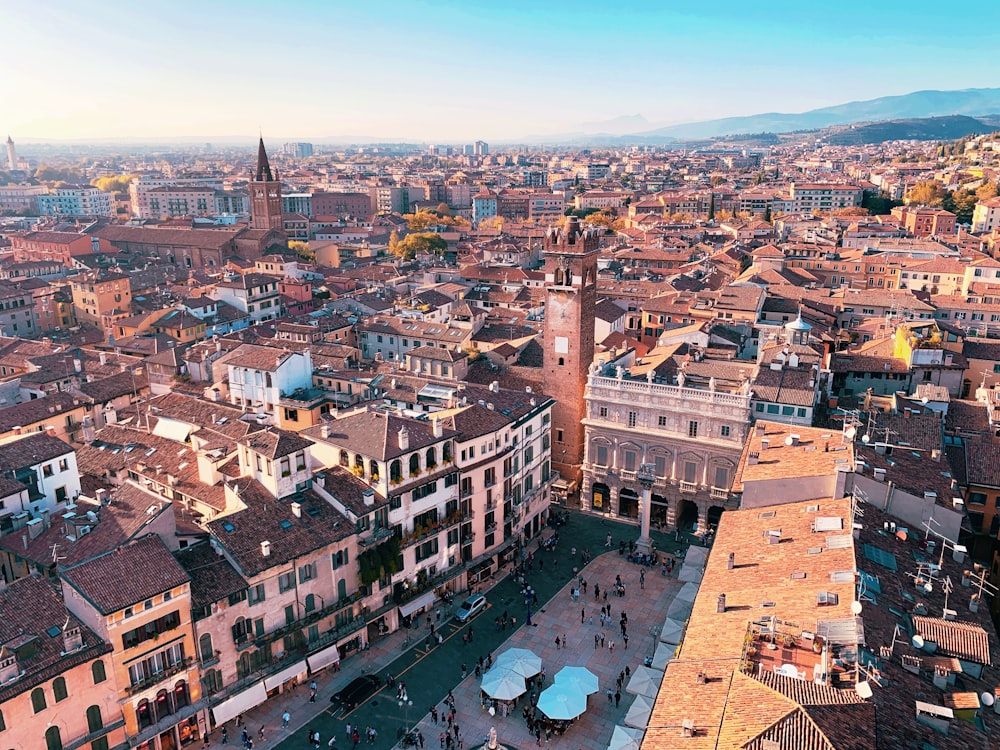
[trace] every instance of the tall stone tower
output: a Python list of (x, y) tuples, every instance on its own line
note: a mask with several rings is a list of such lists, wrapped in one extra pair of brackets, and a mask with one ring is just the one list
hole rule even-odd
[(599, 245), (598, 230), (581, 228), (577, 217), (570, 217), (564, 228), (552, 228), (545, 236), (544, 245), (546, 297), (545, 306), (543, 384), (544, 392), (557, 400), (553, 409), (552, 466), (568, 481), (578, 481), (584, 454), (584, 427), (581, 422), (585, 415), (584, 392), (595, 349), (595, 311), (597, 296), (597, 257)]
[(251, 211), (252, 227), (256, 229), (275, 229), (283, 232), (283, 219), (280, 180), (276, 171), (272, 174), (262, 137), (259, 144), (256, 171), (250, 182)]
[(9, 170), (13, 171), (18, 169), (18, 159), (15, 144), (9, 134), (6, 144), (8, 165)]

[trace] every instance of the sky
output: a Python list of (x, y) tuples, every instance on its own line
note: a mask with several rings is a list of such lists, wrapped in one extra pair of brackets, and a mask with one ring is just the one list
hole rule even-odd
[(434, 143), (511, 140), (536, 135), (575, 132), (621, 116), (640, 115), (650, 124), (638, 128), (772, 111), (791, 112), (925, 89), (956, 89), (1000, 86), (1000, 3), (988, 0), (967, 7), (946, 23), (941, 5), (924, 1), (742, 2), (503, 0), (312, 0), (201, 0), (96, 0), (5, 0), (0, 6), (0, 136), (10, 133), (16, 141), (241, 136), (304, 140), (355, 136)]

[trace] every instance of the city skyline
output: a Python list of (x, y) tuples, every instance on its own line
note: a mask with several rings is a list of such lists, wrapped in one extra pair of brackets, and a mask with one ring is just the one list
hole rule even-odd
[(735, 2), (682, 11), (640, 2), (617, 4), (612, 11), (593, 2), (533, 4), (516, 1), (492, 8), (451, 2), (383, 3), (377, 15), (366, 7), (304, 2), (280, 7), (259, 2), (136, 6), (115, 2), (102, 5), (100, 13), (61, 1), (40, 7), (16, 0), (6, 14), (8, 61), (23, 61), (6, 73), (8, 101), (17, 103), (0, 125), (18, 141), (242, 136), (260, 130), (277, 138), (315, 139), (356, 137), (452, 142), (514, 139), (582, 131), (599, 132), (601, 123), (640, 114), (633, 133), (675, 123), (772, 111), (791, 112), (925, 89), (954, 89), (993, 85), (997, 81), (969, 69), (968, 60), (987, 59), (1000, 41), (1000, 10), (981, 6), (976, 36), (956, 27), (928, 27), (921, 2), (900, 9), (850, 3), (839, 5), (836, 17), (789, 3), (771, 4), (766, 16), (742, 17)]

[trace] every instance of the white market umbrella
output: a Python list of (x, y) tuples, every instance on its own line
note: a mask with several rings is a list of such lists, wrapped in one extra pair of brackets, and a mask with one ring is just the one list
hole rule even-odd
[(568, 683), (579, 688), (581, 692), (587, 695), (593, 694), (599, 692), (599, 684), (598, 677), (587, 668), (579, 666), (567, 666), (557, 672), (554, 679), (556, 684)]
[(494, 667), (484, 674), (481, 684), (481, 689), (492, 698), (503, 700), (513, 700), (527, 691), (524, 677), (516, 672)]
[(655, 670), (665, 670), (667, 666), (674, 656), (675, 646), (662, 642), (658, 644), (652, 660), (651, 667)]
[(694, 602), (697, 596), (699, 588), (699, 584), (691, 582), (687, 582), (678, 592), (675, 597), (675, 601)]
[(644, 734), (643, 729), (636, 729), (619, 725), (616, 725), (610, 741), (607, 750), (639, 750)]
[(665, 643), (678, 645), (681, 641), (685, 630), (685, 626), (683, 622), (668, 617), (664, 623), (659, 636), (659, 640)]
[(663, 679), (664, 673), (644, 666), (637, 666), (633, 672), (626, 687), (626, 692), (637, 695), (641, 695), (650, 698), (655, 698)]
[(652, 710), (654, 700), (638, 694), (629, 709), (623, 721), (627, 726), (644, 730), (648, 724)]
[(587, 705), (587, 696), (576, 687), (567, 683), (554, 684), (540, 694), (536, 707), (548, 718), (554, 720), (569, 720), (574, 719), (586, 711)]
[(499, 655), (493, 666), (515, 672), (526, 678), (534, 676), (542, 671), (542, 665), (541, 658), (528, 649), (512, 648)]

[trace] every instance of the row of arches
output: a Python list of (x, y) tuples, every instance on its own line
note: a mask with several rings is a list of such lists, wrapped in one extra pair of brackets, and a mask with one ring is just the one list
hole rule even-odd
[(588, 451), (588, 462), (596, 467), (631, 472), (637, 471), (642, 463), (653, 463), (655, 477), (662, 481), (680, 481), (725, 489), (729, 489), (736, 466), (735, 461), (723, 456), (708, 456), (693, 450), (680, 451), (664, 446), (645, 446), (635, 441), (627, 440), (620, 443), (599, 435), (591, 440)]
[[(404, 478), (403, 470), (405, 465), (408, 477), (418, 476), (425, 471), (433, 471), (439, 464), (439, 453), (437, 447), (431, 446), (423, 452), (413, 452), (405, 459), (396, 459), (388, 463), (389, 479), (395, 483), (401, 482)], [(363, 476), (376, 482), (381, 475), (379, 462), (374, 459), (367, 459), (361, 454), (352, 455), (345, 449), (340, 449), (339, 462), (340, 466), (350, 469), (356, 474)], [(451, 442), (445, 442), (440, 447), (440, 461), (448, 463), (453, 460)]]
[[(674, 528), (687, 532), (717, 526), (724, 510), (722, 505), (708, 505), (684, 498), (678, 498), (672, 505), (666, 496), (651, 492), (650, 499), (650, 520), (653, 527)], [(629, 487), (619, 488), (615, 497), (611, 487), (603, 482), (594, 482), (590, 492), (590, 504), (592, 510), (625, 519), (638, 520), (640, 511), (640, 495), (638, 491)]]
[(140, 730), (153, 725), (176, 712), (190, 703), (190, 698), (187, 681), (179, 680), (171, 690), (161, 689), (152, 700), (143, 698), (136, 706), (136, 716)]

